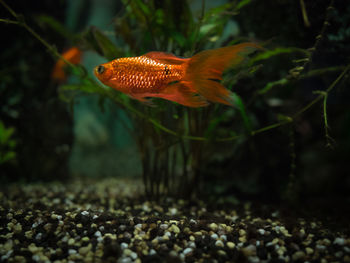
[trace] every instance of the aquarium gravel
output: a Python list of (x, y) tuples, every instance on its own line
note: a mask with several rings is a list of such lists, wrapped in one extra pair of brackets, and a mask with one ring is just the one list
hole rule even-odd
[(9, 186), (0, 192), (0, 246), (1, 262), (179, 262), (350, 262), (350, 244), (349, 229), (337, 230), (329, 230), (320, 220), (288, 216), (281, 210), (250, 203), (220, 205), (208, 204), (202, 201), (189, 201), (167, 197), (162, 198), (158, 201), (149, 201), (140, 195), (142, 185), (139, 181), (120, 179), (75, 181), (67, 184), (57, 183), (18, 185)]

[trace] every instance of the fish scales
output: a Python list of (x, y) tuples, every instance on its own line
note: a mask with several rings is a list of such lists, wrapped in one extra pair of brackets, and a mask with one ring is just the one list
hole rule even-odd
[(125, 89), (130, 88), (130, 91), (135, 94), (139, 93), (148, 92), (157, 92), (164, 88), (170, 82), (176, 81), (181, 79), (185, 71), (178, 65), (171, 65), (163, 63), (160, 63), (155, 60), (148, 58), (144, 56), (139, 57), (123, 58), (117, 59), (112, 62), (113, 68), (115, 72), (114, 80), (119, 82), (120, 88)]

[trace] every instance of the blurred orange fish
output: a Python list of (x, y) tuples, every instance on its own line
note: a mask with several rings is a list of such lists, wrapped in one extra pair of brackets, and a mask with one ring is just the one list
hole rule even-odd
[[(52, 79), (56, 81), (61, 83), (66, 81), (67, 77), (66, 73), (64, 69), (66, 65), (66, 63), (61, 59), (59, 59), (55, 65), (51, 75)], [(77, 47), (72, 47), (66, 51), (62, 54), (62, 57), (68, 61), (73, 64), (77, 64), (80, 63), (81, 59), (82, 53)]]
[(251, 43), (243, 43), (236, 45), (210, 50), (203, 51), (190, 58), (179, 58), (172, 54), (160, 52), (150, 52), (138, 57), (133, 57), (121, 58), (99, 65), (94, 69), (94, 73), (99, 80), (104, 84), (129, 95), (132, 97), (141, 101), (146, 101), (146, 97), (157, 97), (172, 101), (190, 107), (202, 107), (208, 105), (208, 102), (215, 102), (233, 106), (233, 102), (232, 93), (218, 82), (222, 79), (222, 74), (225, 69), (239, 64), (245, 59), (247, 55), (260, 48), (257, 44)]

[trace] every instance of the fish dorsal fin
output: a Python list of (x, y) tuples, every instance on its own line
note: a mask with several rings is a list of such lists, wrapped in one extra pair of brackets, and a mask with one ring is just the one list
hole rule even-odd
[(180, 65), (189, 60), (188, 58), (181, 58), (174, 55), (170, 53), (154, 51), (153, 51), (145, 54), (143, 55), (151, 59), (156, 60), (160, 62), (169, 64)]

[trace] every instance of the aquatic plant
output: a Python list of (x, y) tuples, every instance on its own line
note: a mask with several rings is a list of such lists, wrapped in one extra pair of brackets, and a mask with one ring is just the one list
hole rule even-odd
[[(158, 197), (162, 194), (175, 194), (188, 197), (200, 190), (203, 183), (203, 177), (209, 169), (208, 163), (212, 161), (214, 154), (218, 158), (226, 158), (226, 150), (228, 159), (238, 155), (253, 141), (255, 136), (279, 127), (289, 142), (290, 168), (289, 184), (287, 198), (298, 194), (295, 187), (296, 180), (295, 175), (296, 171), (295, 126), (301, 116), (319, 102), (323, 102), (322, 112), (327, 145), (332, 146), (327, 114), (327, 102), (330, 92), (344, 80), (350, 70), (350, 64), (315, 69), (310, 66), (327, 30), (333, 5), (331, 0), (320, 32), (311, 48), (307, 49), (266, 44), (266, 51), (256, 55), (242, 67), (227, 72), (224, 79), (225, 86), (234, 88), (237, 109), (214, 105), (201, 109), (190, 109), (163, 101), (156, 101), (157, 107), (148, 107), (98, 83), (86, 74), (83, 67), (73, 65), (66, 61), (72, 73), (79, 77), (80, 83), (60, 86), (60, 97), (72, 105), (77, 94), (87, 93), (100, 96), (102, 105), (105, 98), (109, 98), (122, 108), (132, 121), (130, 130), (138, 144), (143, 166), (143, 178), (146, 194), (153, 197)], [(230, 33), (225, 35), (224, 29), (230, 18), (248, 7), (251, 1), (247, 0), (233, 1), (224, 5), (205, 11), (205, 1), (202, 1), (202, 8), (198, 17), (191, 12), (187, 1), (148, 1), (146, 5), (142, 0), (136, 1), (124, 1), (124, 10), (114, 21), (116, 34), (121, 45), (117, 47), (99, 28), (91, 27), (81, 34), (72, 36), (67, 30), (46, 18), (46, 22), (74, 41), (78, 40), (84, 48), (93, 50), (110, 60), (116, 57), (140, 55), (151, 50), (170, 51), (178, 55), (191, 56), (197, 51), (222, 45), (230, 45), (242, 40)], [(277, 110), (275, 105), (282, 106), (287, 100), (278, 96), (278, 92), (284, 88), (284, 97), (293, 95), (297, 84), (308, 78), (336, 72), (341, 72), (326, 89), (314, 92), (316, 97), (301, 107), (296, 99), (291, 110)], [(60, 57), (56, 49), (48, 43), (2, 0), (1, 4), (12, 14), (14, 20), (1, 18), (1, 22), (22, 25), (49, 50), (56, 59)], [(276, 66), (272, 67), (265, 66), (282, 56), (286, 56), (288, 61), (287, 65), (292, 65), (287, 73), (276, 79), (272, 71), (276, 71)], [(245, 82), (246, 96), (239, 96), (238, 90), (241, 82)], [(304, 22), (308, 21), (305, 6), (301, 5)], [(264, 72), (267, 77), (262, 77), (260, 72)], [(273, 123), (264, 127), (262, 123)], [(183, 14), (180, 19), (178, 13)]]
[(12, 127), (5, 127), (4, 123), (0, 120), (0, 165), (10, 162), (12, 162), (16, 160), (16, 153), (15, 149), (16, 145), (16, 141), (13, 136), (15, 131), (16, 130)]

